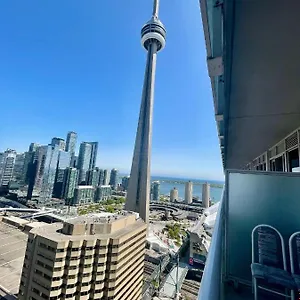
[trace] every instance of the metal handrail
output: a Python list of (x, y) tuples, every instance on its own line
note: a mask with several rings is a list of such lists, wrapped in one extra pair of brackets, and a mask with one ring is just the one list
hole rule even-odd
[(204, 271), (202, 278), (200, 290), (198, 296), (198, 300), (204, 300), (221, 299), (221, 289), (222, 267), (221, 269), (222, 261), (222, 242), (224, 234), (224, 222), (223, 224), (224, 206), (225, 202), (224, 197), (225, 194), (223, 189), (223, 192), (220, 205), (219, 206), (213, 233), (210, 247)]

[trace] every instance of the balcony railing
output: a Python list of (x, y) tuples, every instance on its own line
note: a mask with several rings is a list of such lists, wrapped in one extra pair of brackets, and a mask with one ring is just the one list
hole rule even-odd
[(204, 273), (202, 277), (201, 286), (199, 293), (198, 299), (221, 299), (221, 272), (222, 248), (222, 244), (223, 230), (224, 226), (222, 226), (224, 211), (224, 190), (221, 198), (221, 202), (218, 209), (219, 210), (217, 216), (214, 229), (211, 243), (208, 256), (206, 262)]
[[(202, 280), (198, 298), (202, 300), (233, 299), (253, 299), (252, 288), (251, 262), (252, 258), (251, 251), (252, 247), (251, 238), (251, 234), (254, 227), (260, 224), (267, 224), (273, 226), (282, 234), (287, 254), (288, 252), (288, 242), (289, 238), (292, 234), (300, 229), (300, 220), (299, 216), (300, 206), (299, 195), (300, 197), (300, 173), (286, 173), (251, 171), (227, 171), (225, 186), (216, 221), (211, 244)], [(268, 299), (268, 296), (263, 295), (258, 299)], [(287, 256), (287, 262), (289, 266), (289, 259)]]

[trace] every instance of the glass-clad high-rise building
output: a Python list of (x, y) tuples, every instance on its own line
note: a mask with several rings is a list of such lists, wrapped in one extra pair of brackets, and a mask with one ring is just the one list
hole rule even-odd
[(0, 186), (7, 186), (12, 179), (16, 156), (17, 155), (15, 150), (7, 149), (4, 153), (3, 157), (2, 158), (2, 170), (0, 180)]
[(160, 183), (159, 181), (156, 181), (152, 182), (151, 190), (152, 196), (152, 200), (157, 201), (159, 200), (160, 192)]
[(13, 180), (14, 180), (20, 183), (23, 182), (24, 177), (23, 175), (25, 164), (25, 153), (17, 153), (16, 156), (13, 172)]
[(53, 192), (53, 196), (57, 198), (63, 198), (63, 187), (64, 175), (65, 171), (70, 165), (70, 163), (71, 157), (69, 152), (61, 151), (60, 149), (59, 154), (57, 167), (56, 174), (55, 183)]
[(61, 150), (65, 151), (66, 143), (64, 139), (56, 137), (54, 137), (53, 139), (52, 137), (51, 145), (53, 146), (57, 145), (59, 150)]
[(70, 131), (69, 133), (68, 131), (66, 142), (66, 151), (71, 153), (71, 157), (72, 156), (75, 154), (77, 138), (77, 133), (72, 131)]
[(118, 170), (114, 168), (114, 169), (111, 170), (110, 179), (109, 185), (113, 188), (112, 189), (116, 190), (118, 186)]
[(124, 191), (127, 191), (129, 182), (130, 176), (124, 176), (122, 179), (122, 187)]
[(64, 173), (63, 192), (64, 198), (66, 202), (67, 205), (71, 203), (74, 196), (74, 191), (77, 185), (77, 181), (78, 171), (76, 168), (70, 168), (72, 167), (68, 168), (67, 168)]
[(96, 167), (96, 163), (98, 150), (98, 142), (91, 142), (88, 144), (90, 144), (92, 148), (91, 149), (91, 155), (89, 169), (94, 169)]
[(82, 142), (80, 145), (79, 154), (78, 158), (77, 167), (79, 171), (79, 175), (78, 182), (80, 184), (86, 183), (86, 173), (89, 169), (91, 157), (92, 148), (91, 144), (86, 142)]
[(98, 186), (99, 182), (99, 176), (100, 172), (99, 168), (95, 168), (95, 169), (88, 170), (87, 173), (87, 184), (95, 187)]
[(51, 199), (53, 191), (55, 180), (57, 166), (59, 154), (59, 149), (57, 145), (53, 146), (51, 145), (47, 145), (49, 146), (45, 146), (41, 147), (42, 154), (42, 158), (44, 162), (43, 176), (42, 181), (39, 202), (43, 203)]

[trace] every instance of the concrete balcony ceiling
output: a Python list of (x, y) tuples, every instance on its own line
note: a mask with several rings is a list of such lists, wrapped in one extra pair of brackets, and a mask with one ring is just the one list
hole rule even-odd
[(210, 0), (200, 0), (208, 58), (208, 66), (216, 58), (221, 58), (221, 71), (215, 70), (210, 71), (213, 91), (216, 116), (219, 131), (221, 151), (225, 168), (241, 168), (281, 140), (300, 125), (300, 19), (299, 15), (300, 7), (300, 0), (226, 0), (222, 1)]

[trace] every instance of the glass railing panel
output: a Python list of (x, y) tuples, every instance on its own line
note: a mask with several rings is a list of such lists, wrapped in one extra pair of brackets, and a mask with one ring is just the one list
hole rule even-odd
[(204, 300), (221, 299), (221, 281), (222, 259), (222, 244), (224, 233), (224, 221), (223, 217), (224, 213), (224, 197), (225, 193), (223, 191), (222, 199), (218, 209), (218, 212), (213, 233), (212, 238), (211, 244), (209, 249), (209, 253), (206, 262), (204, 272), (201, 283), (198, 299)]
[(267, 224), (276, 228), (283, 236), (286, 247), (286, 253), (288, 253), (288, 240), (291, 234), (300, 229), (300, 220), (299, 216), (300, 206), (300, 174), (293, 173), (260, 172), (242, 171), (228, 171), (226, 178), (226, 191), (224, 207), (225, 227), (225, 260), (224, 271), (226, 280), (232, 280), (238, 283), (245, 283), (251, 284), (251, 233), (254, 227), (260, 224)]

